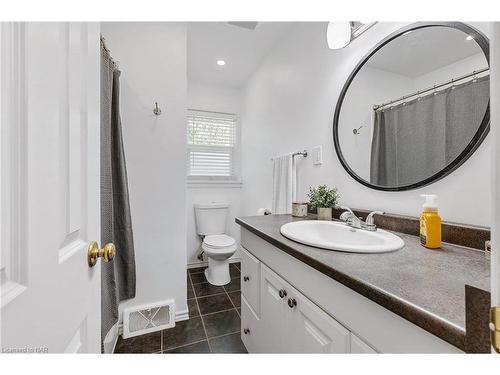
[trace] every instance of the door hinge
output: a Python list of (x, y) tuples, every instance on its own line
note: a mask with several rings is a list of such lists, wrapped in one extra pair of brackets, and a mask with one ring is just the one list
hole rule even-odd
[(490, 322), (489, 326), (490, 330), (491, 344), (497, 353), (500, 353), (500, 307), (492, 307), (490, 310)]

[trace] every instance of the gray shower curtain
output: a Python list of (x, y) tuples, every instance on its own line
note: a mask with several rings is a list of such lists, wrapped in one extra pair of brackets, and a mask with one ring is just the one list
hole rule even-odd
[(101, 262), (101, 336), (102, 342), (110, 330), (118, 321), (118, 302), (135, 297), (136, 283), (134, 248), (131, 217), (130, 212), (126, 164), (122, 137), (121, 120), (119, 110), (120, 72), (101, 41), (101, 177), (101, 245), (111, 242), (116, 246), (116, 256), (112, 262)]
[(484, 116), (489, 100), (489, 77), (487, 76), (466, 83), (431, 94), (416, 100), (387, 109), (375, 111), (371, 153), (370, 180), (372, 184), (394, 187), (412, 184), (423, 180), (437, 173), (454, 160), (465, 148), (473, 138)]

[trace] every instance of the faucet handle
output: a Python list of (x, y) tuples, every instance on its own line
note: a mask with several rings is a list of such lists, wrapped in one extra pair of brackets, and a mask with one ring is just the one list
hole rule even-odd
[(349, 207), (345, 206), (339, 206), (340, 209), (345, 210), (340, 216), (339, 219), (342, 221), (348, 222), (348, 220), (352, 219), (353, 216), (356, 217), (353, 212)]
[(348, 207), (346, 206), (341, 206), (343, 205), (339, 206), (340, 209), (345, 210), (349, 212), (354, 215), (353, 211)]
[(367, 215), (366, 221), (365, 221), (367, 225), (374, 225), (374, 215), (384, 215), (385, 213), (386, 212), (378, 211), (374, 211)]

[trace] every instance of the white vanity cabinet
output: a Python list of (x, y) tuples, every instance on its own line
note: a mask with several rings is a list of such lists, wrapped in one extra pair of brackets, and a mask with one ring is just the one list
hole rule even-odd
[(364, 297), (281, 250), (247, 230), (242, 229), (241, 270), (241, 338), (249, 353), (422, 353), (461, 353), (459, 349)]
[[(255, 289), (244, 287), (246, 283), (242, 280), (242, 338), (249, 352), (276, 353), (349, 353), (350, 332), (274, 272), (263, 264), (258, 264), (260, 268), (260, 301), (256, 306), (260, 306), (260, 316), (258, 317), (252, 305), (256, 303), (249, 303), (249, 298), (254, 298)], [(244, 270), (254, 269), (255, 257), (242, 249), (242, 278), (246, 276), (250, 280), (254, 279)], [(251, 262), (251, 267), (246, 267), (245, 262)]]

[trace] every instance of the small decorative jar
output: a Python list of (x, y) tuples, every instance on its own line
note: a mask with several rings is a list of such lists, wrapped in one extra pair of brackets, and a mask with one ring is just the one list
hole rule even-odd
[(307, 203), (299, 202), (293, 202), (292, 205), (292, 216), (297, 217), (307, 217), (308, 211), (308, 205)]
[(332, 208), (317, 208), (317, 216), (318, 220), (324, 220), (331, 221), (332, 219)]

